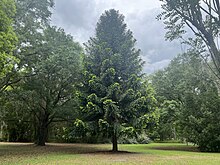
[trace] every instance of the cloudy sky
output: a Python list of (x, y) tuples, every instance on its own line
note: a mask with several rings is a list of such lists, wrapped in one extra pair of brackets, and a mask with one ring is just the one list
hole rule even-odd
[(160, 12), (160, 4), (159, 0), (55, 0), (55, 7), (53, 13), (52, 20), (52, 24), (65, 29), (66, 32), (71, 34), (77, 42), (83, 43), (87, 41), (90, 37), (94, 35), (95, 31), (95, 27), (98, 20), (101, 14), (106, 10), (113, 8), (120, 11), (125, 17), (125, 22), (127, 23), (128, 27), (134, 34), (134, 36), (137, 40), (137, 48), (140, 48), (142, 51), (142, 56), (146, 64), (144, 68), (144, 72), (151, 73), (168, 65), (168, 64), (172, 58), (182, 51), (179, 41), (171, 42), (164, 40), (164, 36), (165, 32), (163, 23), (154, 19)]

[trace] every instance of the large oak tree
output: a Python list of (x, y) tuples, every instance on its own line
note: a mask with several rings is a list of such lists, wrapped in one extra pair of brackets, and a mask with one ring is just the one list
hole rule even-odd
[(21, 96), (24, 102), (24, 103), (28, 105), (28, 110), (35, 116), (36, 132), (36, 145), (45, 145), (47, 138), (48, 125), (56, 119), (65, 118), (64, 114), (67, 115), (65, 112), (65, 105), (72, 100), (77, 83), (80, 83), (78, 78), (81, 71), (81, 59), (82, 49), (79, 44), (73, 41), (72, 36), (65, 34), (64, 29), (57, 29), (54, 27), (48, 27), (44, 32), (44, 40), (42, 40), (42, 47), (37, 55), (37, 60), (33, 64), (31, 70), (27, 69), (27, 72), (32, 75), (23, 79), (22, 85), (24, 92)]

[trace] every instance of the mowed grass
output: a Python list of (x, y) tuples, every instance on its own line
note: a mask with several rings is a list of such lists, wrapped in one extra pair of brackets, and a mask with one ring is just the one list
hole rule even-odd
[(192, 146), (187, 146), (186, 144), (172, 143), (159, 143), (145, 144), (123, 145), (119, 145), (119, 149), (124, 152), (114, 153), (108, 151), (112, 148), (110, 144), (100, 144), (96, 145), (90, 144), (64, 144), (50, 143), (43, 147), (38, 147), (32, 144), (28, 143), (0, 143), (0, 164), (21, 165), (30, 165), (34, 164), (41, 165), (80, 165), (84, 164), (93, 165), (104, 165), (117, 164), (121, 165), (126, 164), (126, 165), (133, 164), (142, 165), (140, 164), (146, 165), (150, 164), (155, 165), (188, 165), (192, 164), (199, 165), (220, 165), (220, 153), (203, 153), (198, 151), (196, 147)]

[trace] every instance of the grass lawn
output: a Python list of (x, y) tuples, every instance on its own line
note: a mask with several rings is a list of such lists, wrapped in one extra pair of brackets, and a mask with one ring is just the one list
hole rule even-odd
[(123, 164), (130, 165), (128, 164), (146, 165), (150, 164), (154, 165), (162, 165), (166, 164), (171, 165), (188, 165), (192, 164), (199, 165), (220, 165), (220, 153), (202, 153), (198, 151), (195, 147), (191, 146), (186, 146), (185, 144), (171, 143), (159, 143), (131, 145), (119, 145), (120, 151), (125, 151), (127, 152), (112, 153), (107, 151), (111, 149), (111, 144), (101, 144), (97, 145), (89, 144), (64, 144), (50, 143), (45, 147), (36, 147), (35, 145), (28, 143), (0, 143), (0, 165), (4, 164), (21, 165), (30, 165), (34, 164), (43, 165), (80, 165), (85, 164), (92, 165), (99, 164), (97, 165), (114, 164)]

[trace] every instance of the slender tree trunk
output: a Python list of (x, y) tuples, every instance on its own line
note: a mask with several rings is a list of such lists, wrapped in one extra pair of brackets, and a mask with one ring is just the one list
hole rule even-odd
[(0, 128), (1, 128), (0, 131), (0, 139), (3, 139), (4, 138), (3, 134), (4, 136), (4, 125), (5, 125), (4, 121), (1, 121)]
[(113, 131), (112, 140), (113, 147), (112, 150), (114, 152), (118, 152), (118, 148), (117, 139), (117, 135), (115, 130)]
[(164, 137), (163, 133), (161, 133), (159, 134), (160, 140), (160, 141), (164, 141)]
[(173, 132), (174, 140), (177, 140), (176, 130), (174, 126), (173, 128)]

